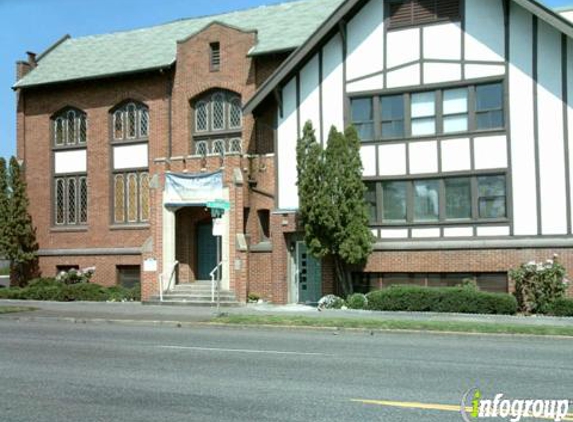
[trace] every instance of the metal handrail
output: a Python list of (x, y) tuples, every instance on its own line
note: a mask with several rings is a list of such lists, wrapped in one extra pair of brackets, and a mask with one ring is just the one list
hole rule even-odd
[[(159, 292), (160, 300), (162, 303), (163, 299), (163, 293), (168, 290), (171, 286), (171, 282), (172, 282), (176, 267), (178, 266), (179, 262), (176, 260), (169, 268), (169, 273), (161, 273), (159, 276)], [(165, 274), (169, 276), (168, 284), (166, 288), (163, 287), (164, 278)]]
[[(223, 263), (221, 260), (209, 274), (211, 279), (211, 302), (215, 302), (215, 275), (219, 270)], [(220, 278), (221, 277), (216, 277), (218, 278), (217, 282), (218, 282)], [(218, 283), (217, 283), (217, 287), (219, 287)]]

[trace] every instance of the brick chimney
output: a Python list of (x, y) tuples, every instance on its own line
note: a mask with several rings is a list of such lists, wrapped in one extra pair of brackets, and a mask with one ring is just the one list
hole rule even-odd
[(29, 51), (26, 52), (27, 56), (29, 65), (33, 68), (35, 68), (37, 65), (36, 57), (36, 53)]
[(26, 75), (33, 69), (37, 66), (36, 53), (28, 51), (26, 52), (27, 56), (27, 61), (21, 60), (16, 62), (16, 82), (22, 78)]

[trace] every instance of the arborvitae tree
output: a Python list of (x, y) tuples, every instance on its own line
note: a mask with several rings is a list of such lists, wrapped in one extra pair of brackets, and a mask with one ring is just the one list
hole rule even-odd
[(9, 228), (10, 205), (9, 196), (7, 166), (6, 160), (0, 156), (0, 259), (6, 256), (7, 249), (10, 241)]
[(36, 241), (36, 236), (35, 229), (32, 223), (32, 219), (28, 211), (29, 202), (26, 190), (26, 183), (22, 174), (20, 166), (15, 157), (11, 157), (9, 168), (10, 170), (9, 179), (10, 198), (9, 213), (9, 243), (6, 252), (6, 257), (10, 262), (11, 285), (24, 286), (30, 278), (36, 275), (37, 271), (37, 255), (38, 245)]
[(340, 291), (345, 296), (352, 293), (352, 285), (348, 266), (364, 264), (372, 251), (373, 237), (368, 225), (367, 207), (364, 198), (365, 187), (362, 178), (363, 170), (360, 157), (360, 144), (356, 130), (350, 127), (344, 135), (332, 127), (329, 134), (326, 151), (319, 145), (315, 138), (312, 125), (309, 121), (304, 127), (303, 138), (297, 143), (297, 160), (299, 199), (299, 214), (305, 233), (305, 240), (311, 254), (318, 258), (330, 256), (333, 261), (337, 283)]

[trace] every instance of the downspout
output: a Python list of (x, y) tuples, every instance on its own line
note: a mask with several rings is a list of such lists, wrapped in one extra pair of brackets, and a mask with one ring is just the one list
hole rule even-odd
[(168, 102), (168, 144), (167, 155), (166, 157), (168, 162), (170, 161), (172, 154), (172, 108), (173, 82), (173, 78), (170, 76), (168, 76), (167, 88)]

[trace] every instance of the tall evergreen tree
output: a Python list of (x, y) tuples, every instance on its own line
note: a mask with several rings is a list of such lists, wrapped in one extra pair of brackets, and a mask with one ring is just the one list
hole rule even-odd
[(297, 165), (299, 196), (299, 216), (305, 231), (305, 240), (311, 254), (318, 258), (329, 256), (333, 261), (338, 288), (344, 296), (352, 293), (352, 285), (348, 266), (364, 264), (372, 251), (373, 237), (368, 226), (367, 208), (364, 199), (365, 186), (362, 180), (362, 166), (360, 156), (360, 142), (355, 128), (348, 128), (344, 134), (331, 127), (325, 151), (316, 140), (311, 122), (307, 122), (304, 128), (302, 137), (297, 144)]
[(38, 245), (36, 241), (36, 231), (32, 223), (32, 219), (28, 211), (29, 202), (26, 190), (26, 182), (22, 174), (20, 165), (14, 156), (10, 159), (9, 172), (9, 183), (10, 197), (8, 233), (9, 231), (9, 244), (7, 245), (6, 258), (11, 262), (10, 266), (11, 280), (12, 285), (22, 286), (26, 284), (28, 280), (37, 274), (37, 255)]
[(7, 250), (10, 240), (9, 230), (10, 212), (10, 207), (8, 183), (7, 164), (4, 158), (0, 157), (0, 259), (6, 256)]

